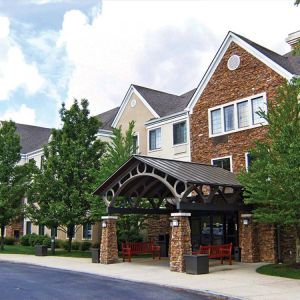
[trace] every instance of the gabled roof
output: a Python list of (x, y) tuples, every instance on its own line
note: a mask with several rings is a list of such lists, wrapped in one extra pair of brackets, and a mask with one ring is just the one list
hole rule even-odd
[(20, 143), (22, 148), (21, 151), (22, 154), (26, 154), (39, 149), (43, 148), (43, 146), (47, 144), (50, 136), (51, 134), (51, 129), (47, 128), (29, 125), (21, 124), (16, 123), (16, 127), (17, 131), (20, 136)]
[(280, 55), (262, 46), (257, 44), (246, 38), (242, 36), (229, 31), (204, 75), (199, 84), (189, 104), (186, 109), (187, 110), (192, 112), (193, 108), (199, 99), (202, 93), (209, 81), (228, 48), (232, 42), (237, 44), (276, 72), (283, 77), (289, 80), (295, 75), (300, 75), (300, 57), (295, 57)]
[[(136, 163), (141, 162), (148, 166), (150, 166), (156, 170), (160, 171), (186, 184), (205, 184), (218, 186), (243, 187), (238, 181), (233, 173), (218, 167), (211, 165), (202, 164), (198, 163), (158, 158), (138, 155), (134, 155), (124, 164), (103, 183), (95, 190), (93, 194), (103, 195), (112, 186), (132, 170), (132, 166), (136, 165)], [(140, 179), (136, 185), (143, 184), (143, 179)], [(126, 193), (127, 189), (124, 189), (123, 193)]]
[(117, 107), (102, 113), (98, 115), (96, 115), (96, 118), (100, 119), (100, 120), (102, 124), (100, 129), (107, 130), (112, 130), (112, 124), (115, 117), (119, 109), (119, 107)]
[(187, 105), (188, 104), (195, 89), (184, 94), (180, 96), (144, 87), (136, 85), (132, 85), (143, 97), (158, 115), (162, 117), (176, 113), (184, 110)]

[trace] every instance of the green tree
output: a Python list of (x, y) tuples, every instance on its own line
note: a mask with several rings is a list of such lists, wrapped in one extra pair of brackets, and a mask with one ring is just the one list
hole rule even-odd
[(22, 198), (25, 197), (28, 190), (35, 170), (36, 170), (35, 163), (32, 161), (23, 165), (18, 165), (21, 158), (20, 152), (21, 148), (20, 143), (20, 138), (16, 130), (15, 123), (11, 121), (7, 122), (5, 121), (0, 123), (0, 215), (1, 237), (1, 250), (4, 250), (4, 235), (5, 227), (14, 221), (16, 221), (21, 217), (23, 210)]
[(240, 180), (245, 188), (245, 202), (255, 206), (254, 213), (255, 219), (260, 222), (281, 225), (285, 225), (299, 227), (300, 223), (300, 79), (294, 79), (289, 82), (284, 83), (279, 89), (277, 99), (268, 103), (268, 114), (262, 112), (258, 113), (269, 122), (267, 138), (264, 142), (257, 142), (256, 147), (250, 151), (254, 159), (251, 165), (248, 173), (244, 173), (240, 175)]
[(90, 206), (92, 198), (92, 192), (97, 182), (95, 170), (100, 170), (100, 160), (104, 152), (104, 143), (97, 139), (96, 135), (101, 125), (98, 119), (89, 115), (88, 104), (87, 100), (84, 98), (79, 106), (77, 99), (68, 111), (63, 103), (60, 113), (62, 124), (62, 129), (52, 129), (51, 139), (47, 146), (44, 147), (44, 160), (41, 171), (34, 180), (30, 195), (30, 204), (27, 210), (29, 216), (34, 222), (48, 226), (53, 228), (57, 226), (68, 234), (69, 251), (71, 251), (71, 245), (75, 230), (75, 226), (90, 222)]

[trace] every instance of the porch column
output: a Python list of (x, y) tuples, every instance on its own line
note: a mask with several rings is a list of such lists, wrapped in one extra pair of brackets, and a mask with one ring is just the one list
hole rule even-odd
[(104, 216), (100, 219), (102, 219), (102, 233), (100, 249), (100, 263), (102, 264), (106, 264), (117, 263), (118, 261), (118, 256), (117, 235), (116, 222), (118, 218), (119, 217), (113, 216)]
[(192, 213), (172, 213), (171, 216), (172, 218), (171, 223), (172, 227), (171, 236), (170, 259), (170, 270), (176, 272), (185, 272), (185, 266), (184, 255), (192, 254), (191, 237), (191, 232), (190, 225), (188, 217), (190, 217)]
[(253, 222), (252, 214), (246, 213), (241, 213), (240, 216), (240, 234), (239, 232), (240, 237), (241, 257), (241, 261), (249, 263), (258, 262), (260, 261), (259, 252), (259, 248), (258, 229), (257, 224)]

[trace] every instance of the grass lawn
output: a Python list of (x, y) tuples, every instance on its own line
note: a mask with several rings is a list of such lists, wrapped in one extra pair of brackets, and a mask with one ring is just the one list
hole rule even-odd
[(295, 279), (300, 279), (300, 263), (292, 265), (279, 264), (275, 264), (267, 265), (260, 267), (256, 270), (258, 273), (267, 275), (283, 277)]
[[(21, 254), (34, 255), (35, 253), (34, 247), (18, 245), (5, 245), (4, 249), (2, 252), (0, 249), (0, 254)], [(81, 251), (73, 250), (70, 252), (65, 251), (67, 250), (60, 249), (56, 249), (56, 253), (55, 256), (72, 257), (77, 257), (90, 258), (92, 254), (88, 251)], [(50, 249), (48, 251), (48, 256), (52, 256)]]

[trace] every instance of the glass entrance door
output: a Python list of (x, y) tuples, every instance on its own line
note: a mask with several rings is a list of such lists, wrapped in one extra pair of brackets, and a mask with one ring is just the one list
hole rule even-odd
[(233, 242), (233, 246), (238, 245), (238, 233), (237, 214), (235, 213), (226, 214), (216, 214), (197, 216), (191, 218), (191, 236), (193, 252), (194, 251), (198, 250), (200, 245), (216, 245)]

